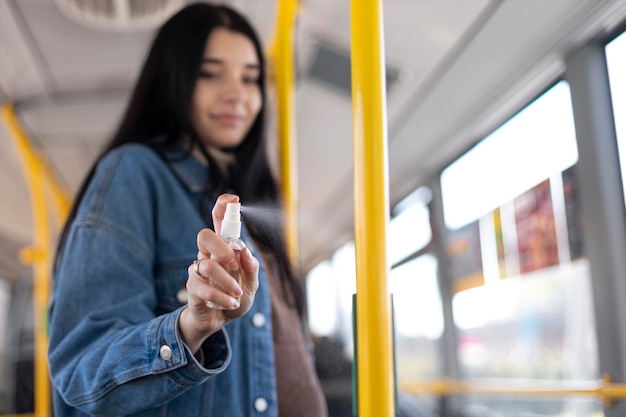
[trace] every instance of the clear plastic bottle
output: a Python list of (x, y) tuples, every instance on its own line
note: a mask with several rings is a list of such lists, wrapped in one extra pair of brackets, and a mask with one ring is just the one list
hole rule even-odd
[[(221, 227), (220, 236), (234, 251), (237, 263), (240, 265), (240, 253), (242, 249), (246, 247), (245, 243), (240, 239), (241, 229), (241, 217), (240, 213), (241, 205), (240, 203), (227, 203), (226, 210)], [(241, 272), (239, 268), (237, 271), (228, 271), (238, 282), (241, 287), (242, 283)], [(240, 302), (240, 297), (237, 297), (237, 301)]]

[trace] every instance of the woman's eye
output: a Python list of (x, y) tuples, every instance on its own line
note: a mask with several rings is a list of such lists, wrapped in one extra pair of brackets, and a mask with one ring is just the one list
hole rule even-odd
[(199, 76), (199, 77), (209, 79), (213, 79), (218, 78), (219, 75), (217, 73), (206, 71), (200, 71)]

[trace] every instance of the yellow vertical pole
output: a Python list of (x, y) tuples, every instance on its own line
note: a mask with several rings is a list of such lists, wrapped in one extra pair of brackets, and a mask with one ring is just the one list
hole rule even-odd
[(354, 163), (355, 219), (355, 238), (357, 285), (356, 308), (358, 417), (390, 417), (395, 416), (394, 377), (391, 320), (391, 304), (387, 286), (388, 269), (386, 247), (387, 226), (389, 209), (388, 196), (387, 144), (382, 0), (351, 0), (351, 42)]
[(294, 28), (298, 5), (297, 0), (277, 0), (277, 23), (272, 50), (275, 66), (275, 78), (277, 94), (278, 128), (280, 155), (280, 168), (285, 211), (286, 215), (286, 240), (290, 259), (295, 263), (298, 258), (298, 240), (297, 213), (298, 203), (296, 159), (295, 101), (294, 49)]
[(34, 369), (35, 391), (35, 416), (48, 416), (50, 412), (50, 392), (46, 357), (47, 343), (46, 320), (46, 309), (49, 291), (50, 269), (48, 250), (50, 242), (50, 236), (47, 224), (47, 217), (43, 185), (39, 164), (30, 152), (23, 133), (10, 105), (4, 105), (2, 114), (4, 121), (10, 133), (25, 169), (33, 216), (33, 247), (23, 250), (20, 254), (23, 262), (32, 264), (34, 273), (34, 317), (35, 339), (35, 365)]
[(34, 371), (35, 387), (35, 417), (46, 417), (51, 415), (50, 388), (47, 361), (47, 310), (51, 279), (52, 237), (45, 196), (45, 186), (48, 185), (52, 188), (54, 205), (57, 212), (57, 224), (63, 220), (69, 207), (69, 200), (52, 177), (45, 164), (31, 148), (26, 136), (17, 119), (10, 104), (2, 106), (2, 118), (13, 141), (24, 168), (31, 202), (33, 221), (33, 247), (24, 248), (20, 253), (20, 257), (23, 263), (32, 265), (34, 273), (34, 301), (35, 353), (35, 367)]

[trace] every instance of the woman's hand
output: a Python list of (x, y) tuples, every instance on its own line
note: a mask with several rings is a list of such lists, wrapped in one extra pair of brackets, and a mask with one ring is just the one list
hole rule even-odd
[[(183, 338), (191, 350), (196, 353), (205, 339), (234, 319), (243, 316), (251, 308), (258, 286), (259, 262), (252, 255), (247, 247), (241, 250), (238, 264), (236, 254), (216, 233), (209, 229), (203, 229), (197, 234), (198, 258), (188, 269), (188, 278), (186, 286), (188, 295), (188, 308), (184, 309), (180, 318), (179, 327)], [(217, 200), (212, 213), (215, 229), (219, 233), (227, 203), (239, 202), (238, 196), (230, 194), (222, 194)], [(235, 277), (241, 277), (241, 287), (238, 281)]]

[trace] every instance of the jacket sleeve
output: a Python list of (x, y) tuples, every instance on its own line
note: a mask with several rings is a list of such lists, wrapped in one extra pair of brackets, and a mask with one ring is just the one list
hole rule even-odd
[[(231, 359), (230, 341), (224, 329), (213, 335), (203, 344), (204, 364), (199, 364), (182, 340), (178, 328), (178, 321), (182, 308), (156, 317), (157, 296), (154, 279), (155, 235), (151, 212), (152, 191), (148, 181), (135, 171), (133, 180), (128, 177), (128, 172), (138, 168), (132, 164), (120, 162), (120, 156), (105, 161), (92, 181), (60, 255), (56, 269), (50, 313), (50, 339), (48, 357), (53, 384), (66, 403), (92, 415), (124, 415), (156, 407), (224, 370)], [(129, 187), (127, 181), (131, 181), (137, 186)]]

